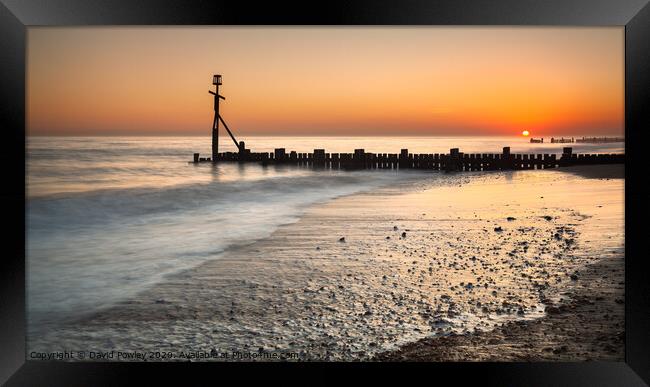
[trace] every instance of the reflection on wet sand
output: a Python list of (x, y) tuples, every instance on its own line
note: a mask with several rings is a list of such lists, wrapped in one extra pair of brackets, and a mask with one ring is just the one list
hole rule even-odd
[[(560, 171), (523, 171), (452, 175), (432, 174), (430, 178), (420, 177), (388, 187), (343, 197), (311, 208), (299, 221), (281, 227), (268, 238), (230, 251), (195, 268), (167, 277), (163, 282), (111, 308), (29, 339), (29, 349), (41, 351), (80, 347), (102, 350), (287, 351), (299, 353), (302, 360), (365, 360), (427, 337), (488, 335), (517, 321), (542, 321), (572, 299), (576, 285), (594, 276), (594, 265), (605, 261), (612, 277), (623, 279), (623, 179), (591, 178)], [(599, 304), (619, 305), (621, 310), (606, 317), (594, 311), (589, 317), (600, 324), (615, 327), (602, 332), (615, 331), (622, 323), (622, 306), (614, 301), (623, 298), (623, 284), (592, 281), (591, 286), (602, 286)], [(622, 356), (618, 350), (615, 354), (595, 351), (588, 355), (595, 359)], [(533, 349), (550, 357), (562, 355), (546, 348), (541, 346)]]

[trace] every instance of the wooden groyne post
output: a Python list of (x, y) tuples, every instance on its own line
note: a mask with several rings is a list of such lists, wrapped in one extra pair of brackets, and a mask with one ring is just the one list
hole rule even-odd
[(461, 154), (459, 150), (459, 148), (452, 148), (451, 150), (450, 148), (449, 158), (446, 164), (445, 172), (449, 172), (461, 170)]
[(313, 166), (316, 167), (321, 168), (325, 168), (326, 166), (326, 154), (324, 149), (314, 149), (313, 156)]
[(513, 169), (514, 167), (514, 161), (515, 160), (511, 159), (510, 147), (503, 147), (502, 151), (501, 158), (499, 165), (500, 169)]
[(572, 147), (564, 147), (563, 150), (562, 157), (561, 155), (560, 162), (561, 166), (567, 166), (571, 164), (572, 158)]

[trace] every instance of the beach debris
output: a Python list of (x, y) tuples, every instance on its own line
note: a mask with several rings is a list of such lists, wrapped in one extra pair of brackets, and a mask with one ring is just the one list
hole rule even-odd
[(339, 240), (339, 242), (343, 242), (344, 244), (345, 240), (346, 242), (345, 237), (340, 237)]
[(511, 217), (507, 217), (507, 221), (512, 221), (516, 220), (516, 218), (509, 216)]
[(398, 229), (397, 225), (396, 227), (395, 225), (393, 228), (394, 231), (397, 231)]
[(320, 247), (318, 246), (316, 246), (316, 250), (320, 250)]
[(552, 306), (548, 306), (544, 308), (546, 313), (551, 315), (555, 314), (559, 314), (562, 312), (560, 308)]
[(497, 226), (499, 227), (495, 227), (494, 230), (496, 232), (502, 232), (503, 230), (501, 226)]
[(390, 236), (386, 236), (387, 241), (389, 239), (391, 239)]
[(550, 221), (554, 218), (548, 215), (544, 215), (546, 216), (543, 216), (544, 219), (548, 221)]
[(575, 272), (574, 274), (572, 274), (570, 275), (570, 279), (575, 281), (578, 280), (579, 277), (578, 276)]
[(401, 238), (405, 238), (406, 236), (406, 232), (402, 232), (401, 236), (403, 237)]
[(556, 354), (566, 353), (568, 351), (568, 347), (565, 345), (564, 345), (559, 348), (553, 350), (553, 353)]

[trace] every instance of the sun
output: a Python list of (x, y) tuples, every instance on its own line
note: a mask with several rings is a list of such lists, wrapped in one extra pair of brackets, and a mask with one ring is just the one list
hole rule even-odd
[(525, 136), (529, 136), (530, 132), (528, 130), (524, 130), (523, 132), (522, 130), (522, 135)]

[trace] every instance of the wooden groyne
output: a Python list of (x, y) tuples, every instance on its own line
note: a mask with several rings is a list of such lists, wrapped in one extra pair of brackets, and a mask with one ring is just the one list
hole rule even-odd
[(578, 143), (608, 143), (623, 142), (626, 140), (622, 137), (583, 137), (580, 139), (576, 139), (575, 142)]
[[(550, 141), (553, 143), (610, 143), (623, 142), (626, 140), (622, 137), (582, 137), (581, 139), (571, 138), (554, 138), (552, 137)], [(529, 143), (544, 143), (544, 138), (531, 138)]]
[[(207, 162), (213, 163), (224, 162), (256, 162), (266, 166), (271, 164), (280, 165), (285, 164), (327, 169), (359, 170), (364, 169), (408, 169), (458, 171), (514, 170), (527, 169), (544, 169), (575, 165), (610, 164), (624, 163), (625, 154), (572, 154), (572, 147), (565, 147), (560, 158), (555, 154), (510, 154), (510, 147), (504, 147), (502, 153), (498, 154), (479, 153), (475, 154), (466, 154), (453, 147), (448, 154), (413, 154), (403, 148), (399, 154), (385, 153), (369, 153), (362, 149), (355, 149), (354, 153), (326, 153), (325, 149), (316, 149), (311, 153), (286, 152), (286, 148), (277, 148), (272, 152), (253, 152), (245, 147), (245, 143), (237, 140), (220, 113), (220, 101), (226, 98), (218, 93), (222, 82), (222, 76), (214, 73), (212, 83), (216, 89), (208, 91), (213, 97), (213, 105), (214, 113), (212, 125), (212, 157), (202, 158), (199, 153), (194, 153), (191, 163), (196, 164)], [(223, 125), (238, 150), (237, 152), (218, 152), (219, 122)], [(573, 143), (575, 139), (559, 139), (551, 138), (551, 143)], [(539, 142), (532, 138), (530, 142)]]
[(573, 138), (564, 138), (564, 137), (557, 139), (559, 138), (553, 138), (552, 136), (551, 141), (551, 143), (574, 143), (575, 141), (576, 140), (572, 137)]
[[(357, 149), (352, 153), (326, 153), (324, 149), (316, 149), (311, 153), (303, 153), (294, 151), (286, 152), (285, 148), (278, 148), (271, 152), (252, 152), (241, 144), (240, 152), (218, 152), (216, 162), (256, 162), (263, 165), (282, 164), (328, 169), (360, 170), (365, 169), (406, 169), (456, 171), (521, 170), (530, 169), (545, 169), (576, 165), (617, 164), (625, 162), (625, 154), (574, 154), (571, 147), (565, 147), (561, 156), (554, 154), (510, 154), (510, 147), (504, 147), (502, 153), (496, 154), (483, 153), (469, 154), (460, 152), (458, 148), (452, 148), (448, 154), (417, 154), (409, 153), (408, 149), (402, 149), (399, 154), (385, 153), (369, 153), (362, 149)], [(211, 158), (201, 158), (199, 154), (195, 153), (193, 163), (212, 162)]]

